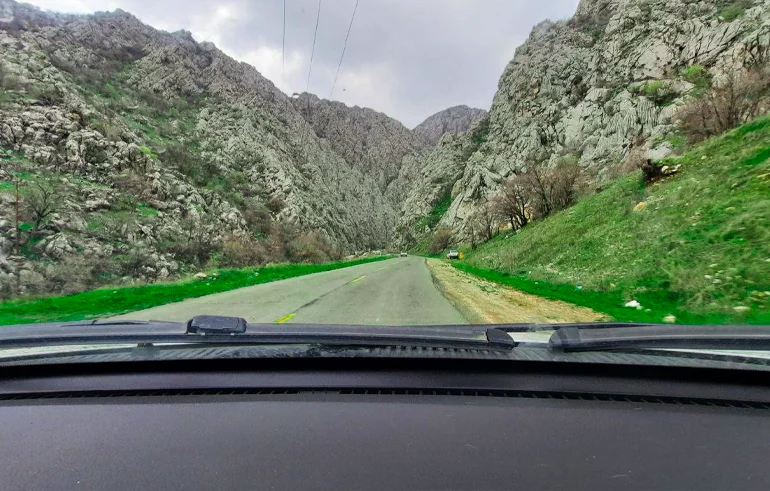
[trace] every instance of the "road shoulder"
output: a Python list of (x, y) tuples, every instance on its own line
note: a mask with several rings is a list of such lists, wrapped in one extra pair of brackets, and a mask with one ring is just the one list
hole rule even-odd
[(435, 285), (442, 294), (455, 306), (468, 321), (474, 324), (535, 323), (588, 322), (607, 320), (605, 315), (586, 308), (521, 292), (512, 288), (482, 279), (453, 268), (446, 260), (428, 259), (426, 261)]

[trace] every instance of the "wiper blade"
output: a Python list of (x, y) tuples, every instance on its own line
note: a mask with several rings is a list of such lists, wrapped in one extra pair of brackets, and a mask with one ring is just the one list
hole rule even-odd
[(248, 324), (245, 320), (238, 318), (214, 316), (198, 316), (185, 323), (146, 321), (116, 321), (104, 320), (8, 326), (0, 328), (0, 348), (13, 348), (83, 344), (159, 344), (163, 343), (196, 344), (314, 344), (328, 345), (441, 347), (463, 349), (510, 350), (515, 346), (513, 339), (503, 331), (494, 328), (482, 329), (465, 326), (377, 326), (286, 324)]
[(770, 351), (770, 326), (748, 325), (685, 325), (649, 324), (644, 325), (596, 327), (587, 329), (576, 326), (561, 327), (551, 335), (548, 345), (551, 349), (566, 351), (595, 351), (619, 349), (653, 348), (664, 349), (706, 349), (713, 350)]

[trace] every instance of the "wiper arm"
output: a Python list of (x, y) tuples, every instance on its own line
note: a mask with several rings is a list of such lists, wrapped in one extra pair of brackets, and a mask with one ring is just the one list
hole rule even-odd
[(713, 350), (770, 351), (770, 326), (762, 326), (744, 325), (740, 326), (720, 325), (682, 325), (651, 324), (633, 326), (593, 328), (586, 329), (573, 326), (560, 328), (551, 335), (548, 345), (552, 349), (566, 351), (599, 351), (603, 350), (645, 348), (676, 349), (709, 349)]
[(218, 316), (198, 316), (185, 323), (145, 321), (93, 321), (7, 326), (0, 329), (0, 348), (10, 348), (86, 344), (154, 344), (161, 343), (198, 344), (309, 344), (359, 346), (398, 346), (439, 347), (463, 349), (510, 350), (515, 346), (513, 339), (503, 331), (494, 328), (480, 329), (467, 326), (379, 326), (287, 324), (248, 324), (244, 319)]

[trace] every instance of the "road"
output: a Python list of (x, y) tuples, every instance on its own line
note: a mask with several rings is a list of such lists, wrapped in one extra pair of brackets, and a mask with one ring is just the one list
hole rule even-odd
[(402, 257), (268, 283), (184, 301), (122, 315), (116, 319), (187, 321), (191, 316), (204, 314), (237, 316), (253, 323), (308, 323), (386, 325), (413, 325), (468, 324), (466, 320), (458, 311), (435, 287), (423, 257)]

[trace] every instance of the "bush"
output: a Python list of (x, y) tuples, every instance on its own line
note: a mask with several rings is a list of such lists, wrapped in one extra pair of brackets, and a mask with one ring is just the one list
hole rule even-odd
[(269, 261), (269, 257), (267, 249), (263, 243), (251, 239), (240, 237), (228, 237), (223, 243), (219, 262), (221, 266), (230, 267), (236, 267), (255, 266), (264, 264)]
[(770, 82), (767, 68), (755, 68), (741, 74), (732, 74), (710, 89), (699, 98), (693, 101), (679, 112), (679, 126), (691, 142), (695, 143), (726, 132), (739, 126), (760, 115), (763, 111), (763, 103), (770, 93)]
[(653, 80), (645, 83), (639, 87), (639, 94), (642, 95), (654, 103), (659, 106), (665, 106), (669, 104), (678, 97), (678, 94), (667, 87), (664, 81), (660, 80)]
[(89, 290), (97, 287), (103, 283), (105, 279), (110, 277), (119, 272), (116, 266), (105, 258), (78, 256), (67, 256), (60, 262), (55, 263), (46, 269), (47, 292), (54, 292), (67, 295)]
[(318, 263), (327, 262), (340, 259), (341, 255), (336, 249), (326, 234), (321, 231), (315, 230), (301, 234), (289, 243), (287, 253), (288, 257), (292, 262), (307, 263)]
[(200, 186), (205, 185), (213, 181), (219, 175), (219, 170), (216, 165), (208, 161), (203, 160), (198, 154), (192, 152), (184, 145), (180, 143), (174, 143), (165, 147), (161, 160), (177, 169), (181, 173), (191, 178), (193, 182)]
[(711, 76), (703, 65), (694, 65), (682, 70), (681, 75), (686, 81), (695, 85), (696, 91), (696, 95), (700, 95), (705, 90), (711, 87), (712, 79), (711, 81)]

